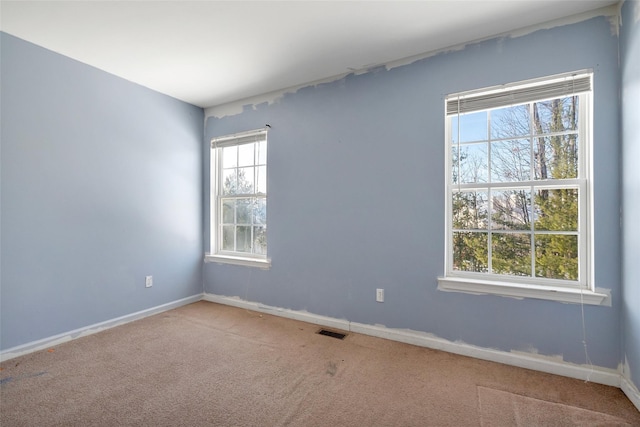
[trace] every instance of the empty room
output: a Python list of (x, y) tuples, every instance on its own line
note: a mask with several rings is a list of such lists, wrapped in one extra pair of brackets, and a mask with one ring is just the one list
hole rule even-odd
[(173, 426), (497, 426), (640, 426), (640, 135), (640, 0), (298, 1), (0, 1), (0, 426), (98, 425)]

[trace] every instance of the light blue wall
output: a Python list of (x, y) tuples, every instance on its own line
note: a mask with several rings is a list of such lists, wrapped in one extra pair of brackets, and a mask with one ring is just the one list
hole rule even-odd
[(623, 146), (622, 153), (623, 221), (623, 287), (624, 303), (623, 310), (624, 352), (623, 357), (628, 363), (629, 371), (625, 373), (634, 383), (640, 389), (640, 221), (640, 170), (638, 163), (640, 155), (640, 1), (628, 1), (623, 4), (620, 44), (622, 63), (622, 138)]
[[(5, 34), (1, 32), (1, 109), (2, 115), (1, 146), (1, 349), (6, 349), (197, 294), (202, 293), (202, 159), (201, 155), (203, 111), (197, 108)], [(145, 290), (144, 275), (154, 275), (154, 287)]]
[[(204, 266), (205, 292), (364, 323), (424, 331), (446, 339), (498, 350), (536, 352), (545, 355), (561, 355), (567, 362), (585, 363), (580, 305), (528, 299), (521, 300), (492, 296), (479, 296), (437, 291), (437, 278), (444, 270), (444, 94), (575, 70), (593, 68), (595, 75), (595, 256), (596, 286), (612, 290), (612, 307), (586, 306), (584, 310), (590, 358), (595, 365), (616, 369), (620, 361), (620, 311), (619, 156), (618, 41), (607, 18), (603, 17), (516, 37), (491, 40), (388, 70), (384, 68), (292, 92), (272, 103), (245, 107), (243, 113), (206, 120), (205, 138), (262, 127), (269, 122), (269, 163), (268, 246), (273, 268), (267, 270), (211, 263)], [(385, 303), (375, 303), (375, 288), (385, 288)], [(210, 203), (205, 183), (205, 207)]]

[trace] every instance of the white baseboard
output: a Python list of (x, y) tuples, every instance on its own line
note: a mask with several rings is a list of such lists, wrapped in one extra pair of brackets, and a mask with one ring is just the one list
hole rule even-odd
[(463, 343), (449, 341), (430, 334), (409, 330), (400, 330), (387, 328), (383, 326), (360, 324), (352, 322), (350, 326), (351, 331), (410, 344), (498, 363), (559, 375), (616, 387), (620, 387), (620, 376), (617, 370), (593, 366), (577, 365), (554, 358), (529, 353), (509, 352), (479, 347)]
[(430, 334), (411, 330), (392, 329), (385, 326), (362, 324), (306, 312), (280, 308), (243, 300), (237, 297), (229, 297), (205, 293), (196, 295), (102, 322), (11, 348), (0, 352), (0, 362), (26, 354), (44, 349), (78, 338), (198, 301), (203, 300), (274, 315), (328, 327), (377, 337), (490, 361), (593, 382), (621, 388), (635, 406), (640, 410), (640, 391), (630, 380), (621, 376), (618, 370), (569, 363), (553, 358), (527, 353), (508, 352), (473, 346), (468, 344), (449, 341)]
[(237, 297), (228, 297), (205, 293), (203, 300), (271, 314), (319, 325), (396, 341), (504, 364), (578, 379), (611, 386), (621, 387), (621, 377), (619, 371), (595, 366), (578, 365), (548, 357), (527, 353), (508, 352), (478, 347), (463, 343), (449, 341), (430, 334), (409, 330), (403, 330), (388, 328), (384, 326), (362, 324), (309, 313), (305, 311), (295, 311), (242, 300)]
[(621, 383), (620, 387), (625, 394), (640, 412), (640, 392), (638, 388), (626, 377), (622, 376)]
[(276, 307), (264, 305), (259, 303), (246, 301), (236, 297), (228, 297), (205, 293), (202, 298), (203, 300), (255, 311), (271, 314), (291, 319), (297, 320), (328, 327), (349, 331), (350, 321), (318, 315), (304, 311), (297, 311)]
[(126, 315), (56, 335), (10, 348), (0, 352), (0, 361), (5, 361), (20, 356), (54, 346), (75, 339), (92, 334), (162, 312), (167, 311), (185, 305), (202, 300), (202, 294), (198, 294), (192, 296)]

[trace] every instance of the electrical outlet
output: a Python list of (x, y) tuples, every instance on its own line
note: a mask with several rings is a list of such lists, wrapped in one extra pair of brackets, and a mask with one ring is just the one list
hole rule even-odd
[(376, 301), (379, 302), (384, 302), (384, 289), (376, 289)]
[(145, 287), (147, 287), (148, 288), (153, 286), (153, 276), (146, 276), (145, 279)]

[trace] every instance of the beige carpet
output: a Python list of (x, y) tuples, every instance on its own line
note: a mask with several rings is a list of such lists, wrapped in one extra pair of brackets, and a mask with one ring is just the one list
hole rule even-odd
[(558, 403), (549, 402), (494, 389), (478, 386), (478, 398), (480, 417), (482, 427), (501, 426), (529, 426), (548, 427), (555, 426), (559, 427), (572, 426), (632, 426), (622, 418), (598, 412)]
[(640, 425), (640, 414), (619, 389), (483, 361), (357, 334), (349, 334), (343, 341), (317, 334), (318, 326), (206, 302), (199, 302), (0, 364), (0, 426), (432, 426), (575, 425), (585, 420), (583, 425)]

